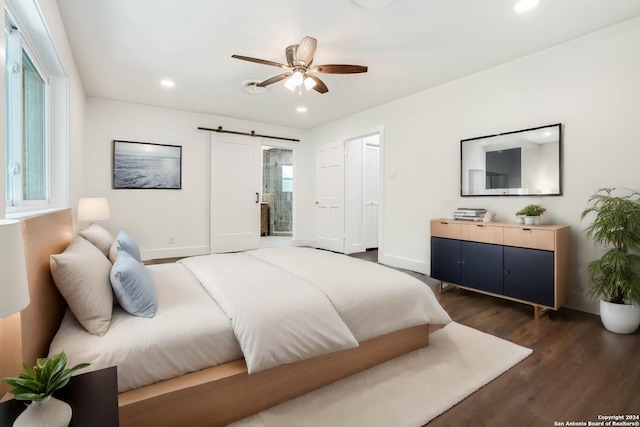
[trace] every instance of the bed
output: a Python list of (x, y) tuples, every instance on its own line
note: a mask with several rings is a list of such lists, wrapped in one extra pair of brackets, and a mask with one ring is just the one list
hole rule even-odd
[[(411, 282), (396, 296), (379, 298), (388, 273), (394, 276), (401, 273), (370, 263), (331, 253), (309, 249), (283, 248), (278, 250), (260, 250), (247, 253), (193, 257), (177, 263), (147, 267), (157, 283), (159, 309), (153, 320), (167, 329), (174, 324), (174, 335), (185, 338), (163, 359), (153, 360), (154, 352), (145, 353), (151, 358), (148, 363), (133, 362), (127, 367), (128, 356), (118, 360), (118, 353), (99, 359), (108, 352), (98, 349), (92, 357), (92, 368), (119, 365), (119, 412), (121, 426), (158, 425), (225, 425), (426, 345), (432, 330), (448, 322), (449, 318), (438, 304), (425, 324), (420, 303), (406, 316), (402, 314), (402, 301), (392, 302), (407, 292), (423, 292)], [(70, 359), (89, 357), (81, 352), (83, 346), (67, 339), (78, 327), (51, 278), (49, 256), (63, 251), (74, 238), (71, 210), (67, 209), (22, 220), (31, 299), (31, 305), (18, 315), (2, 320), (0, 339), (2, 345), (1, 376), (13, 375), (21, 370), (19, 362), (34, 363), (35, 359), (64, 348)], [(270, 321), (256, 315), (264, 310), (255, 304), (271, 295), (268, 310), (278, 313), (292, 303), (287, 299), (304, 300), (306, 293), (318, 294), (308, 301), (312, 310), (301, 304), (299, 324), (321, 325), (321, 335), (307, 339), (293, 327), (282, 328), (285, 315)], [(138, 373), (157, 364), (179, 365), (176, 353), (195, 354), (196, 361), (185, 361), (178, 374), (161, 373), (159, 377), (138, 378)], [(276, 282), (276, 290), (256, 289), (249, 298), (232, 299), (234, 293), (245, 295), (256, 275), (266, 279), (259, 282)], [(115, 306), (111, 328), (134, 330), (126, 314)], [(194, 317), (207, 316), (207, 322), (188, 321), (176, 300), (188, 300)], [(110, 330), (103, 337), (92, 336), (93, 343), (83, 347), (90, 349), (105, 341), (110, 348)], [(231, 290), (221, 294), (217, 283), (231, 278), (235, 281)], [(282, 329), (286, 330), (284, 341), (259, 339), (277, 333)], [(135, 337), (132, 343), (139, 353), (148, 344)], [(147, 323), (139, 327), (144, 337), (153, 340)], [(199, 331), (196, 326), (203, 323), (215, 325), (212, 331)], [(328, 347), (319, 353), (308, 352), (328, 340)], [(285, 351), (284, 362), (266, 356)], [(338, 323), (329, 322), (333, 311), (337, 312)], [(205, 305), (215, 306), (214, 314), (210, 314)], [(306, 286), (300, 297), (297, 293), (302, 283)], [(321, 311), (315, 315), (318, 299)], [(147, 320), (132, 319), (138, 325)], [(374, 324), (373, 317), (384, 320)], [(371, 276), (364, 272), (374, 268)], [(367, 283), (371, 290), (364, 293)]]

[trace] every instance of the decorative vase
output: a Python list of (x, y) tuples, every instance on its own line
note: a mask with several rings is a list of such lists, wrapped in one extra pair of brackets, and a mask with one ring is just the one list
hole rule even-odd
[(522, 216), (517, 216), (516, 219), (516, 223), (520, 224), (524, 224), (524, 217)]
[(536, 223), (537, 216), (525, 216), (524, 220), (524, 224), (527, 225), (535, 225)]
[(640, 325), (640, 306), (625, 304), (618, 304), (600, 300), (600, 314), (603, 325), (608, 330), (620, 334), (630, 334), (635, 332)]
[(70, 405), (51, 396), (48, 396), (38, 401), (34, 401), (28, 405), (27, 409), (19, 415), (14, 424), (14, 427), (68, 427), (72, 416), (72, 409)]

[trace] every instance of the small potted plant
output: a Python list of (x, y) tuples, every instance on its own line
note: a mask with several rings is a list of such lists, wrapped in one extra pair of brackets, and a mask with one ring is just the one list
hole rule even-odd
[(62, 352), (52, 357), (37, 359), (36, 366), (32, 367), (23, 363), (24, 372), (15, 377), (7, 377), (2, 380), (14, 388), (10, 392), (16, 400), (28, 401), (32, 402), (14, 423), (14, 427), (27, 426), (68, 426), (72, 415), (71, 407), (65, 402), (55, 399), (52, 395), (55, 391), (65, 386), (74, 372), (90, 365), (86, 363), (81, 363), (69, 369), (66, 368), (67, 361), (66, 354)]
[(532, 225), (536, 223), (537, 218), (541, 216), (546, 210), (546, 208), (544, 208), (540, 205), (531, 204), (526, 206), (517, 212), (515, 216), (524, 217), (524, 223), (528, 225)]
[(624, 334), (634, 333), (640, 325), (640, 193), (630, 190), (618, 190), (610, 188), (599, 189), (589, 200), (589, 206), (582, 212), (581, 220), (591, 213), (596, 213), (595, 219), (586, 229), (587, 236), (603, 247), (604, 251), (600, 259), (591, 262), (586, 269), (589, 280), (588, 296), (600, 298), (600, 316), (605, 328), (613, 332)]

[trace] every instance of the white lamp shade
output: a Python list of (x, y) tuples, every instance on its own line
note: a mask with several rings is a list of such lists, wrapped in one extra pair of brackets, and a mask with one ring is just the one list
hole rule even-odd
[(8, 316), (17, 312), (25, 308), (30, 303), (23, 240), (20, 221), (14, 220), (0, 220), (0, 318)]
[(91, 221), (102, 220), (110, 218), (110, 212), (108, 202), (106, 198), (100, 198), (95, 197), (91, 198), (80, 198), (78, 205), (77, 219), (83, 221)]

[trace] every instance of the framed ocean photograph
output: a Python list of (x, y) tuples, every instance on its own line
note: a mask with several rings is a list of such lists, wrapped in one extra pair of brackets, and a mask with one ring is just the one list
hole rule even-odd
[(181, 189), (182, 164), (181, 160), (182, 154), (182, 146), (165, 145), (153, 143), (113, 140), (113, 189)]

